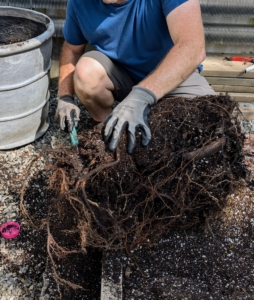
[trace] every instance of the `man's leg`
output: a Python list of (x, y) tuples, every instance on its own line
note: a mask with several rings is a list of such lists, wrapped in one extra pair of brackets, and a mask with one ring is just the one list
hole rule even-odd
[(78, 98), (92, 116), (94, 120), (100, 122), (105, 120), (107, 116), (111, 113), (114, 100), (121, 101), (129, 94), (134, 84), (132, 80), (125, 70), (118, 64), (109, 59), (106, 55), (98, 51), (91, 51), (84, 54), (80, 59), (76, 67), (74, 75), (74, 86), (75, 92)]
[(175, 96), (180, 97), (193, 98), (197, 96), (214, 95), (216, 95), (216, 93), (208, 83), (206, 79), (202, 76), (200, 75), (198, 70), (197, 70), (187, 78), (181, 85), (171, 92), (164, 96), (165, 97), (170, 97)]

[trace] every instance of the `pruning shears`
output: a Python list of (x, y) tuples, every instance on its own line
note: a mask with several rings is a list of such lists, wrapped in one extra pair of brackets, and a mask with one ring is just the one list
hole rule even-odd
[(243, 62), (247, 63), (245, 62), (249, 62), (253, 63), (253, 65), (245, 69), (245, 73), (246, 73), (254, 69), (254, 58), (252, 57), (245, 57), (237, 56), (233, 56), (231, 57), (225, 57), (226, 60), (231, 61), (238, 61)]
[(248, 62), (253, 62), (254, 64), (254, 58), (252, 57), (245, 57), (237, 56), (234, 56), (230, 57), (226, 57), (225, 59), (229, 61), (233, 61)]
[(76, 147), (78, 150), (78, 137), (77, 132), (75, 127), (74, 126), (72, 132), (70, 132), (70, 136), (72, 145)]

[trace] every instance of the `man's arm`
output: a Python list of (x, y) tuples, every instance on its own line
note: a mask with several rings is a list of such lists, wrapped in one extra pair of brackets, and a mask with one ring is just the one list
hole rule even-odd
[(109, 142), (109, 149), (114, 150), (117, 146), (124, 130), (127, 129), (127, 135), (128, 139), (127, 152), (132, 153), (136, 144), (136, 134), (137, 128), (140, 128), (142, 136), (142, 143), (145, 147), (150, 141), (152, 136), (148, 121), (150, 111), (150, 107), (166, 94), (178, 87), (183, 81), (189, 77), (198, 66), (205, 58), (205, 49), (204, 34), (200, 8), (198, 0), (189, 0), (172, 11), (166, 18), (170, 34), (174, 43), (173, 47), (155, 70), (147, 77), (136, 86), (132, 90), (128, 96), (114, 109), (111, 115), (106, 121), (106, 126), (104, 132), (106, 142)]
[(79, 119), (80, 109), (75, 105), (73, 96), (74, 92), (74, 87), (73, 78), (76, 65), (79, 59), (84, 52), (86, 44), (75, 46), (71, 45), (64, 41), (60, 58), (59, 69), (59, 81), (57, 103), (58, 101), (55, 117), (59, 124), (61, 129), (72, 133), (73, 127), (77, 127)]
[(159, 100), (161, 98), (166, 94), (173, 90), (189, 77), (198, 66), (205, 58), (205, 46), (204, 33), (200, 8), (199, 1), (197, 0), (189, 0), (173, 10), (166, 18), (171, 37), (174, 43), (174, 47), (169, 52), (156, 69), (151, 74), (138, 84), (152, 91)]
[(74, 93), (74, 88), (73, 77), (75, 69), (75, 67), (79, 59), (84, 53), (86, 45), (86, 44), (75, 46), (74, 46), (70, 44), (65, 41), (63, 45), (60, 57), (59, 64), (59, 79), (58, 96), (67, 95), (65, 94), (73, 95)]

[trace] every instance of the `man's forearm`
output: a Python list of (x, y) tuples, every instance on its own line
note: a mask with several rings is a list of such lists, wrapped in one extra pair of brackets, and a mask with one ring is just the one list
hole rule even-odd
[(166, 94), (172, 91), (191, 75), (198, 66), (205, 58), (205, 42), (200, 5), (198, 0), (188, 0), (168, 14), (166, 18), (168, 27), (174, 46), (154, 71), (139, 84), (154, 92), (158, 99), (162, 97)]
[(79, 59), (82, 55), (84, 53), (85, 45), (79, 47), (78, 51), (74, 51), (66, 44), (68, 43), (64, 43), (60, 57), (59, 64), (59, 77), (58, 92), (58, 96), (64, 95), (67, 94), (73, 95), (74, 93), (74, 88), (73, 77), (75, 69), (75, 67)]
[(175, 45), (162, 61), (158, 67), (147, 77), (141, 82), (138, 84), (147, 88), (152, 91), (156, 95), (158, 99), (162, 98), (165, 94), (169, 93), (177, 87), (192, 74), (197, 67), (205, 58), (205, 51), (203, 45), (196, 45), (185, 43), (187, 44)]

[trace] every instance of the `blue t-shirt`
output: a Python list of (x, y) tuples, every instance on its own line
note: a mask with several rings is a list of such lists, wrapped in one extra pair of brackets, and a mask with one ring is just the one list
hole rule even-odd
[(64, 37), (67, 42), (73, 45), (80, 45), (87, 42), (101, 52), (122, 65), (135, 80), (140, 81), (154, 70), (172, 47), (173, 43), (169, 33), (166, 21), (166, 16), (177, 7), (188, 0), (128, 0), (121, 4), (106, 4), (101, 0), (68, 0), (66, 19), (63, 31)]

